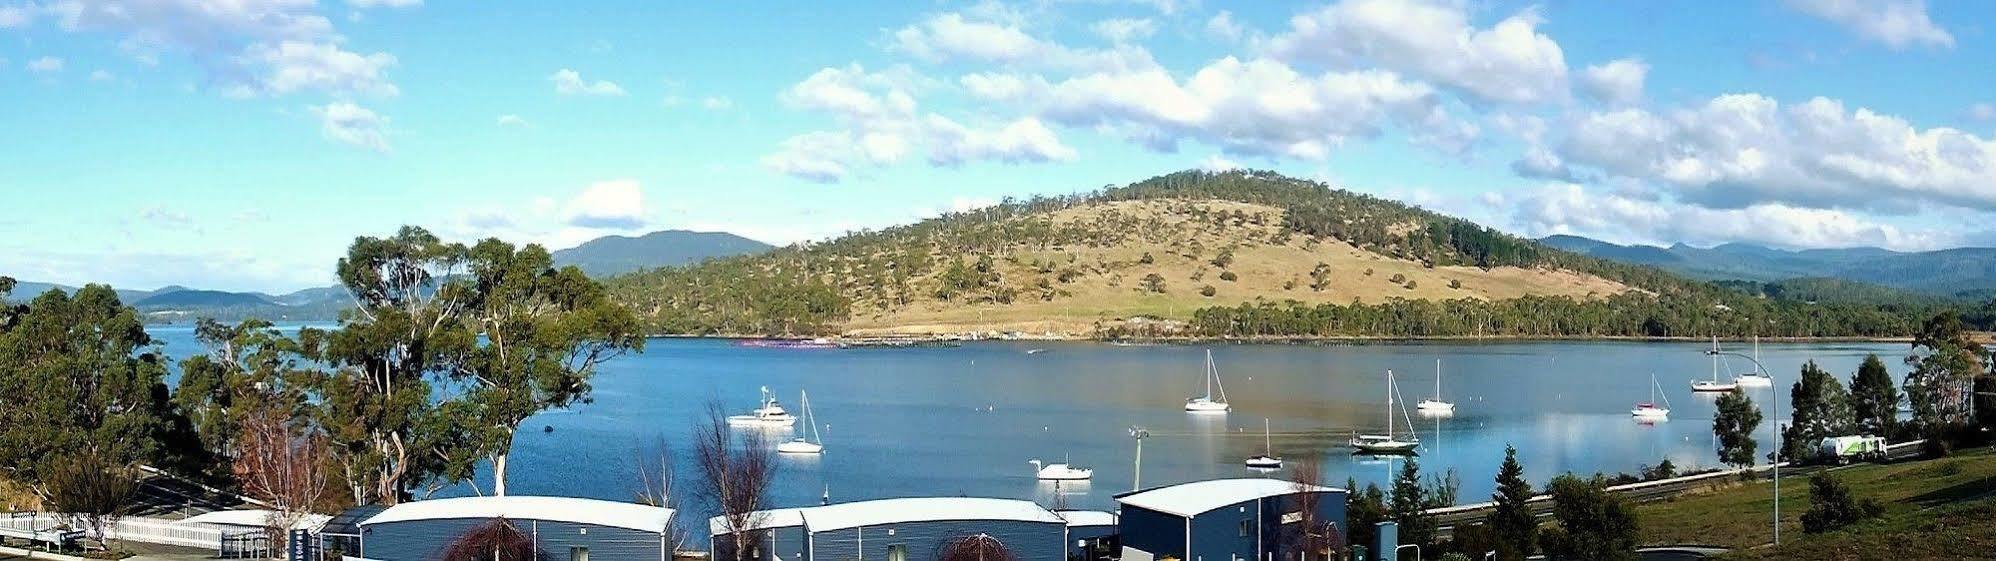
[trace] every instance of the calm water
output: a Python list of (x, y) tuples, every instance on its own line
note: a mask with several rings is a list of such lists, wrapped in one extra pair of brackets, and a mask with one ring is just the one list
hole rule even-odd
[[(1382, 344), (1337, 347), (1232, 345), (1211, 346), (1234, 411), (1225, 416), (1194, 416), (1180, 410), (1184, 399), (1202, 393), (1202, 346), (1125, 347), (1087, 343), (991, 342), (944, 349), (793, 350), (743, 348), (715, 340), (652, 340), (645, 353), (607, 363), (595, 380), (594, 403), (529, 419), (515, 443), (510, 492), (629, 499), (638, 450), (662, 436), (683, 452), (691, 449), (687, 433), (709, 400), (720, 400), (735, 414), (755, 407), (759, 386), (770, 386), (796, 414), (798, 389), (808, 390), (828, 449), (822, 458), (784, 457), (774, 494), (779, 505), (814, 505), (827, 490), (835, 501), (919, 495), (963, 495), (1052, 500), (1053, 486), (1035, 481), (1029, 459), (1069, 462), (1096, 469), (1093, 482), (1063, 487), (1066, 503), (1078, 508), (1108, 508), (1113, 494), (1132, 488), (1135, 447), (1127, 428), (1145, 426), (1143, 483), (1147, 486), (1209, 478), (1252, 476), (1239, 462), (1263, 449), (1262, 419), (1272, 422), (1276, 454), (1289, 459), (1319, 455), (1331, 481), (1386, 482), (1399, 463), (1352, 456), (1342, 445), (1350, 431), (1383, 428), (1386, 369), (1400, 374), (1403, 398), (1416, 401), (1433, 394), (1435, 359), (1444, 362), (1444, 396), (1458, 404), (1454, 418), (1413, 420), (1424, 446), (1418, 460), (1424, 471), (1457, 470), (1464, 502), (1487, 498), (1506, 443), (1517, 447), (1529, 479), (1540, 484), (1560, 472), (1629, 472), (1667, 457), (1683, 469), (1717, 465), (1710, 429), (1713, 399), (1689, 392), (1688, 380), (1711, 375), (1702, 343), (1563, 342)], [(1760, 355), (1785, 395), (1803, 361), (1812, 359), (1846, 380), (1867, 353), (1879, 353), (1898, 376), (1904, 344), (1763, 344)], [(1644, 426), (1631, 421), (1627, 409), (1648, 397), (1650, 373), (1655, 373), (1673, 410), (1668, 422)], [(176, 359), (198, 351), (185, 327), (153, 330)], [(1727, 372), (1750, 370), (1746, 360), (1732, 359)], [(1763, 407), (1770, 390), (1753, 390)]]

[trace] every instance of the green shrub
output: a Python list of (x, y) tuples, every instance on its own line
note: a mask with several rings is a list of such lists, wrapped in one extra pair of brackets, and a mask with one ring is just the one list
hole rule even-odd
[(1880, 516), (1883, 512), (1882, 506), (1872, 499), (1857, 499), (1852, 496), (1850, 489), (1839, 480), (1827, 472), (1819, 472), (1810, 478), (1810, 509), (1802, 515), (1801, 520), (1805, 533), (1822, 533), (1836, 530), (1867, 519)]

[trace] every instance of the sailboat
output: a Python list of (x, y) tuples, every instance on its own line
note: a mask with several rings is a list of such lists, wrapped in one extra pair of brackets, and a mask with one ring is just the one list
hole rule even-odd
[(808, 433), (800, 434), (792, 440), (778, 445), (777, 452), (787, 454), (822, 454), (824, 449), (812, 409), (806, 392), (800, 390), (800, 403), (804, 410), (804, 419), (809, 427)]
[(1060, 481), (1087, 480), (1092, 478), (1092, 469), (1072, 467), (1067, 463), (1044, 464), (1040, 459), (1034, 459), (1027, 462), (1035, 466), (1037, 479)]
[(1719, 348), (1716, 335), (1712, 339), (1712, 351), (1710, 355), (1712, 359), (1712, 380), (1708, 381), (1702, 380), (1695, 380), (1691, 382), (1691, 389), (1695, 392), (1730, 392), (1739, 387), (1737, 383), (1721, 383), (1718, 376)]
[(1664, 395), (1664, 406), (1659, 406), (1655, 403), (1659, 393), (1660, 386), (1656, 379), (1654, 374), (1651, 375), (1652, 382), (1650, 400), (1636, 404), (1631, 411), (1632, 417), (1639, 422), (1647, 423), (1667, 420), (1670, 411), (1667, 396)]
[(766, 386), (760, 388), (762, 394), (761, 405), (749, 414), (745, 415), (736, 415), (728, 417), (727, 422), (733, 426), (745, 426), (775, 428), (786, 428), (795, 424), (798, 419), (785, 410)]
[[(1397, 394), (1397, 386), (1392, 370), (1387, 370), (1387, 400), (1386, 407), (1387, 429), (1385, 435), (1354, 435), (1349, 442), (1351, 446), (1361, 452), (1373, 453), (1400, 454), (1412, 452), (1419, 444), (1418, 436), (1411, 434), (1407, 435), (1407, 440), (1399, 440), (1394, 433), (1392, 419), (1394, 412)], [(1403, 404), (1399, 412), (1411, 431), (1412, 428), (1411, 419), (1407, 417)]]
[(1246, 467), (1259, 470), (1270, 470), (1282, 468), (1283, 458), (1272, 456), (1272, 438), (1269, 427), (1269, 420), (1264, 418), (1265, 453), (1246, 459), (1244, 463)]
[[(1773, 382), (1771, 377), (1760, 374), (1757, 370), (1736, 375), (1735, 383), (1739, 386), (1757, 388), (1762, 387), (1773, 387)], [(1756, 365), (1758, 364), (1759, 356), (1759, 347), (1758, 336), (1756, 335), (1753, 340), (1753, 344), (1754, 350), (1753, 354)]]
[(1455, 404), (1442, 400), (1441, 383), (1441, 359), (1436, 359), (1436, 380), (1435, 393), (1432, 398), (1423, 400), (1418, 403), (1416, 408), (1419, 413), (1430, 416), (1446, 416), (1454, 414)]
[[(1209, 348), (1206, 352), (1205, 374), (1206, 394), (1202, 397), (1189, 398), (1184, 407), (1185, 411), (1196, 413), (1226, 413), (1231, 409), (1226, 400), (1223, 384), (1219, 382), (1217, 369)], [(1213, 391), (1216, 385), (1219, 386), (1219, 398), (1215, 401)]]

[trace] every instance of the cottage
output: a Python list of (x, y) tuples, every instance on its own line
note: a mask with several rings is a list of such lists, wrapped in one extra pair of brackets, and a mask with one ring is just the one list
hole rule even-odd
[[(1100, 540), (1104, 532), (1100, 527), (1108, 513), (1057, 514), (1029, 501), (985, 498), (929, 497), (874, 500), (803, 508), (762, 511), (748, 520), (750, 558), (765, 561), (924, 561), (933, 559), (954, 541), (978, 536), (997, 541), (1023, 561), (1064, 561), (1075, 550), (1068, 518), (1084, 521), (1082, 541)], [(733, 558), (733, 547), (726, 520), (717, 517), (709, 521), (716, 559)]]
[(415, 501), (392, 506), (360, 522), (359, 557), (380, 561), (425, 561), (437, 558), (461, 536), (501, 521), (530, 540), (551, 561), (663, 561), (671, 558), (670, 528), (672, 509), (588, 499), (554, 497), (508, 496), (504, 497), (470, 497)]
[(1306, 536), (1341, 536), (1346, 531), (1345, 490), (1319, 486), (1304, 486), (1277, 479), (1224, 479), (1188, 483), (1117, 495), (1122, 510), (1119, 520), (1122, 561), (1149, 561), (1168, 557), (1188, 561), (1278, 561), (1296, 559)]

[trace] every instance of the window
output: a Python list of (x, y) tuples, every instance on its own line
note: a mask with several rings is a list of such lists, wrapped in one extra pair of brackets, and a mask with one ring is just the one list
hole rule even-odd
[(1239, 522), (1239, 537), (1247, 537), (1252, 535), (1252, 520), (1244, 519)]
[(589, 557), (589, 551), (587, 547), (576, 546), (570, 548), (570, 561), (588, 561)]
[(894, 544), (888, 546), (888, 561), (908, 561), (906, 544)]

